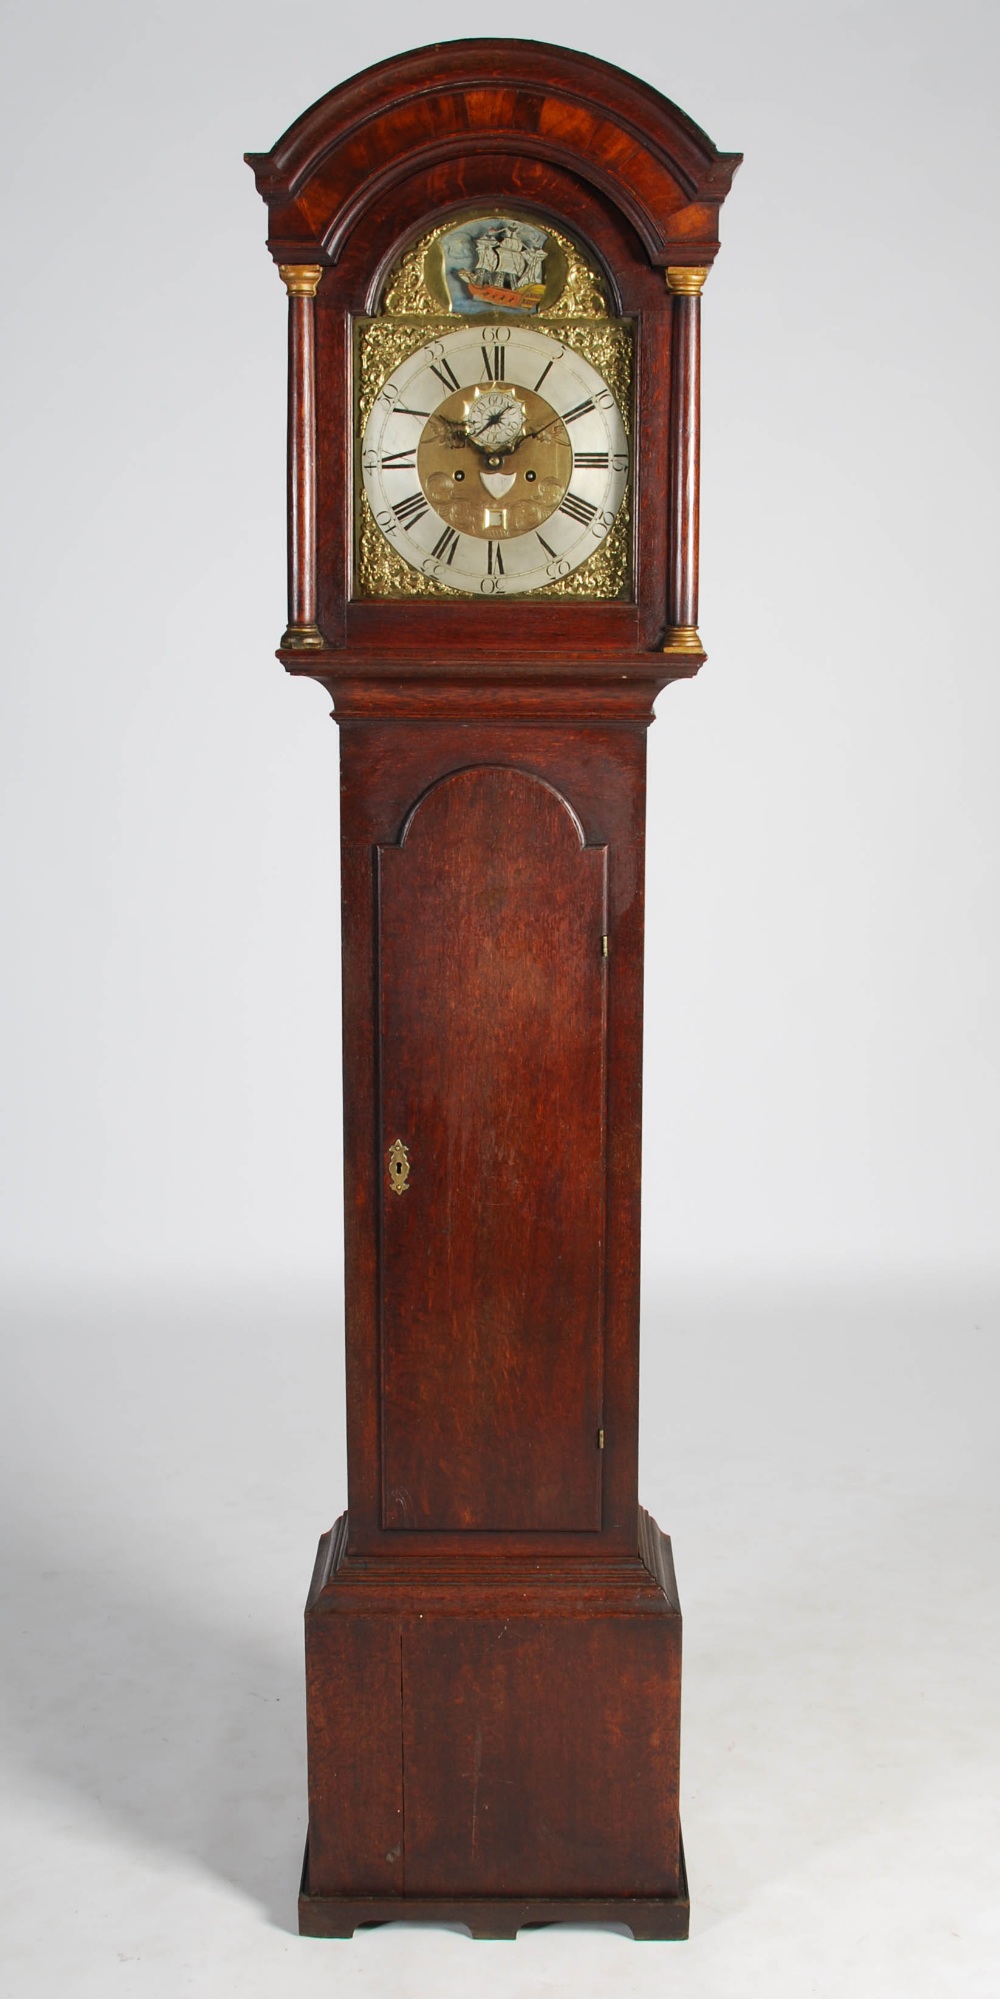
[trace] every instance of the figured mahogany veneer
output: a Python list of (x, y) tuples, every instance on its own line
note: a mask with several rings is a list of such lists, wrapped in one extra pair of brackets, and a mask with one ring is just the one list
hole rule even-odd
[(535, 42), (481, 38), (434, 45), (385, 61), (339, 86), (301, 115), (269, 154), (246, 155), (269, 208), (269, 247), (280, 262), (309, 262), (317, 245), (336, 263), (349, 238), (374, 205), (413, 227), (426, 211), (407, 209), (405, 185), (412, 164), (437, 168), (451, 194), (484, 144), (531, 167), (540, 161), (579, 173), (631, 222), (652, 265), (711, 263), (718, 248), (718, 214), (742, 155), (719, 153), (696, 123), (641, 80), (586, 54)]
[[(637, 1937), (685, 1936), (688, 1907), (678, 1810), (681, 1621), (668, 1543), (637, 1502), (645, 735), (660, 688), (697, 670), (698, 336), (701, 285), (718, 249), (718, 211), (738, 163), (646, 84), (592, 58), (533, 43), (482, 40), (425, 48), (376, 67), (321, 98), (268, 154), (248, 156), (269, 209), (269, 246), (290, 291), (289, 622), (279, 657), (327, 689), (340, 727), (345, 1159), (348, 1510), (322, 1544), (307, 1609), (309, 1840), (300, 1909), (302, 1930), (332, 1937), (395, 1915), (466, 1921), (475, 1935), (514, 1935), (519, 1924), (579, 1918), (627, 1923)], [(502, 606), (431, 596), (408, 602), (361, 598), (352, 582), (354, 464), (353, 319), (377, 312), (387, 275), (419, 236), (474, 206), (535, 216), (574, 237), (603, 278), (611, 311), (634, 322), (632, 585), (618, 601), (510, 598)]]
[[(648, 86), (597, 59), (540, 44), (483, 40), (440, 45), (387, 62), (334, 90), (298, 119), (270, 154), (247, 155), (269, 210), (269, 247), (278, 265), (321, 268), (315, 300), (317, 624), (333, 667), (422, 660), (428, 644), (443, 647), (453, 664), (498, 659), (507, 675), (532, 677), (531, 659), (596, 655), (638, 666), (680, 629), (689, 635), (661, 666), (660, 684), (696, 668), (696, 604), (689, 577), (697, 515), (668, 504), (672, 462), (697, 463), (697, 373), (689, 352), (697, 337), (699, 297), (673, 288), (673, 272), (709, 269), (718, 250), (718, 214), (741, 156), (720, 153), (690, 119)], [(637, 323), (633, 601), (596, 604), (547, 600), (508, 603), (501, 637), (484, 621), (481, 604), (442, 600), (423, 604), (416, 622), (409, 605), (351, 598), (353, 419), (350, 389), (352, 316), (376, 311), (386, 276), (407, 245), (429, 228), (479, 201), (495, 209), (507, 203), (571, 231), (606, 277), (612, 309)], [(686, 400), (671, 394), (672, 296), (682, 328)], [(312, 391), (291, 380), (290, 421), (294, 433)], [(293, 297), (294, 349), (312, 366), (300, 329), (302, 301)], [(299, 543), (290, 553), (290, 574), (309, 568)], [(308, 507), (292, 501), (290, 524), (302, 522)], [(302, 624), (301, 610), (290, 606), (289, 627)]]

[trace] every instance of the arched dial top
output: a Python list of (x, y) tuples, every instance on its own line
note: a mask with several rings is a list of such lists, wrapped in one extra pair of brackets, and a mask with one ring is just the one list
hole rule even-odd
[(482, 596), (528, 594), (569, 574), (586, 561), (609, 533), (626, 493), (629, 467), (627, 432), (615, 396), (595, 366), (557, 339), (525, 326), (475, 324), (420, 346), (389, 374), (373, 404), (361, 442), (361, 469), (368, 502), (380, 531), (410, 566), (459, 591)]

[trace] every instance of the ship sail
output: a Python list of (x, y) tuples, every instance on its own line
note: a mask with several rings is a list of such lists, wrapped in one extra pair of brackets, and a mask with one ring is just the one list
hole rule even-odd
[(497, 220), (480, 227), (480, 233), (473, 235), (475, 262), (472, 269), (459, 268), (457, 272), (472, 298), (482, 303), (528, 312), (536, 311), (544, 289), (545, 247), (525, 242), (516, 222)]

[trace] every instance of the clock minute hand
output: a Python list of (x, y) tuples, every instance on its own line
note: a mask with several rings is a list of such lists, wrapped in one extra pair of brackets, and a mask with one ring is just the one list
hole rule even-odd
[(521, 444), (532, 439), (543, 438), (552, 431), (556, 424), (562, 420), (555, 418), (534, 429), (525, 429), (508, 449), (512, 453), (518, 449)]

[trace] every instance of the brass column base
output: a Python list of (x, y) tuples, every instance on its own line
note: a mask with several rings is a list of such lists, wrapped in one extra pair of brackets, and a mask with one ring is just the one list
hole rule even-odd
[(316, 625), (302, 625), (290, 624), (286, 629), (280, 642), (280, 649), (322, 649), (324, 645), (323, 636)]
[(666, 653), (691, 653), (704, 654), (704, 647), (695, 625), (682, 625), (668, 628), (665, 642), (662, 649)]

